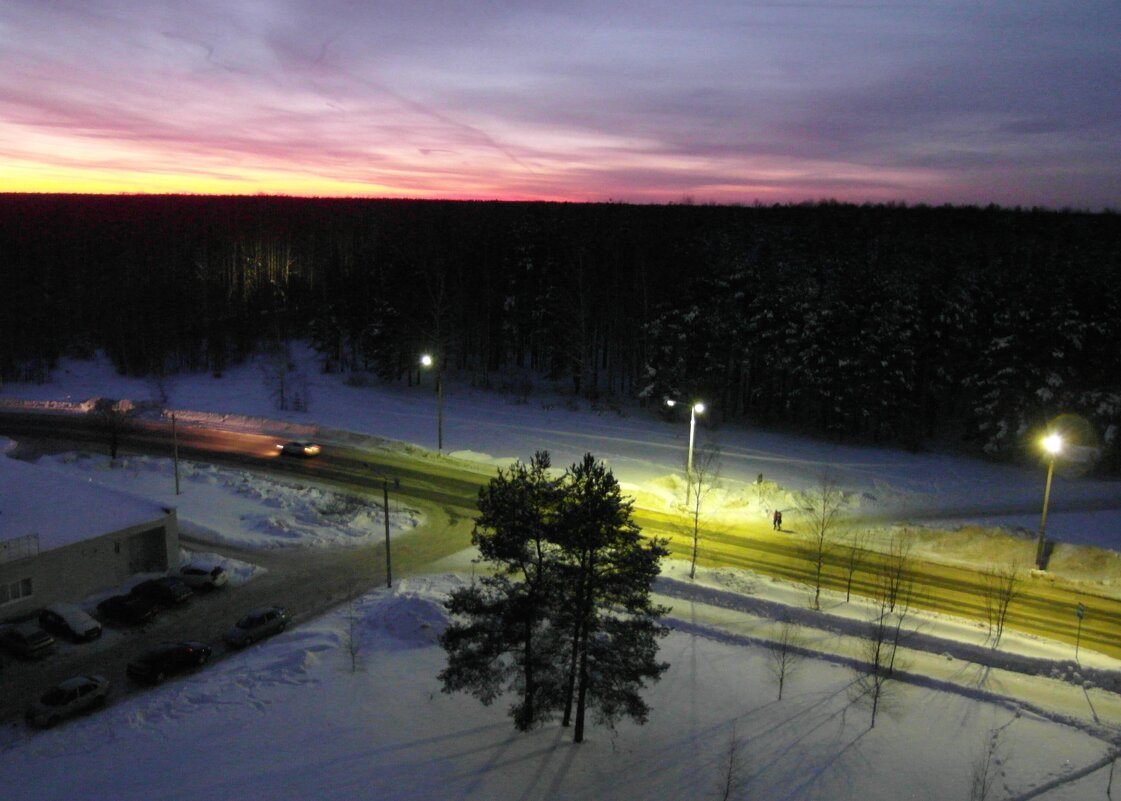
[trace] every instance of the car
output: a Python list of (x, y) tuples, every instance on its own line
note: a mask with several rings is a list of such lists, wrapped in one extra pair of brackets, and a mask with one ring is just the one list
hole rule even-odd
[(185, 584), (194, 589), (204, 588), (209, 589), (215, 589), (226, 585), (228, 580), (227, 572), (221, 566), (203, 562), (192, 562), (181, 567), (179, 577)]
[(128, 664), (126, 670), (129, 677), (137, 681), (151, 683), (159, 683), (169, 676), (202, 666), (208, 661), (213, 651), (206, 643), (194, 641), (162, 643), (147, 651), (138, 658)]
[(116, 595), (101, 601), (97, 606), (98, 613), (104, 618), (128, 625), (141, 625), (148, 622), (158, 614), (161, 607), (155, 602), (143, 597), (135, 595)]
[(53, 650), (56, 641), (51, 635), (41, 629), (33, 622), (24, 622), (11, 625), (0, 631), (0, 643), (10, 652), (25, 659), (35, 659), (42, 658)]
[(193, 591), (181, 579), (171, 576), (167, 576), (140, 582), (130, 590), (130, 595), (146, 598), (164, 606), (172, 606), (184, 604), (194, 595)]
[(98, 675), (84, 675), (66, 679), (44, 694), (28, 708), (25, 717), (30, 726), (49, 727), (55, 725), (64, 719), (104, 704), (109, 691), (110, 684), (106, 678)]
[(234, 647), (244, 647), (261, 639), (284, 631), (291, 618), (286, 608), (279, 606), (269, 606), (255, 609), (243, 617), (224, 635), (224, 639), (227, 644)]
[(42, 610), (39, 615), (39, 623), (43, 628), (78, 642), (87, 642), (98, 639), (102, 633), (102, 625), (80, 608), (72, 604), (62, 603), (55, 603)]
[(294, 456), (306, 458), (314, 457), (320, 454), (321, 446), (315, 443), (307, 441), (293, 441), (276, 445), (282, 456)]

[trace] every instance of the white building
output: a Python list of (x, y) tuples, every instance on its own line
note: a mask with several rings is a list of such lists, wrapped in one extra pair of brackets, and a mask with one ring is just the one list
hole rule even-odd
[(19, 617), (57, 601), (77, 602), (96, 591), (117, 586), (134, 573), (160, 572), (178, 569), (178, 531), (175, 511), (137, 497), (0, 455), (0, 621)]

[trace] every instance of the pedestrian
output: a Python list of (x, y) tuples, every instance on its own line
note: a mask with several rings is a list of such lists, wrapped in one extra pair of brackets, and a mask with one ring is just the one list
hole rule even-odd
[(781, 524), (781, 512), (776, 509), (773, 513), (772, 519), (773, 529), (778, 530)]
[(783, 516), (781, 511), (776, 511), (777, 519), (777, 529), (782, 532), (782, 524), (783, 526), (782, 520)]

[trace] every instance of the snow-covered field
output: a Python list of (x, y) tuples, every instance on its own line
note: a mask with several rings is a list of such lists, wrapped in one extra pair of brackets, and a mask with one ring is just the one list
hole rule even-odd
[[(863, 511), (893, 520), (944, 518), (955, 525), (978, 521), (1037, 528), (1046, 470), (995, 464), (958, 456), (843, 445), (735, 426), (705, 428), (715, 422), (703, 415), (699, 419), (696, 447), (711, 442), (720, 447), (721, 477), (726, 486), (747, 490), (762, 473), (766, 481), (793, 490), (814, 483), (826, 470), (858, 498)], [(344, 376), (319, 373), (313, 352), (294, 344), (291, 357), (309, 384), (308, 412), (278, 411), (259, 363), (250, 363), (230, 369), (219, 379), (204, 373), (172, 377), (160, 382), (118, 376), (104, 359), (93, 361), (64, 360), (48, 384), (6, 384), (0, 392), (0, 402), (27, 400), (76, 403), (100, 396), (144, 401), (165, 397), (170, 408), (214, 413), (212, 420), (242, 427), (254, 422), (228, 419), (230, 414), (286, 421), (295, 435), (321, 429), (364, 433), (436, 449), (436, 400), (432, 375), (424, 375), (420, 388), (371, 381), (355, 387)], [(499, 464), (530, 458), (536, 449), (549, 450), (555, 466), (567, 466), (589, 451), (608, 462), (621, 482), (642, 487), (683, 469), (688, 440), (688, 422), (666, 423), (650, 411), (636, 407), (594, 408), (589, 403), (559, 396), (546, 384), (537, 386), (522, 404), (516, 394), (470, 388), (453, 374), (445, 376), (444, 447), (452, 456)], [(1121, 482), (1077, 478), (1078, 467), (1059, 464), (1052, 493), (1048, 532), (1061, 541), (1121, 549)], [(1086, 513), (1085, 504), (1111, 507), (1105, 512)], [(1008, 506), (1020, 506), (1025, 511), (1009, 515)]]
[[(975, 760), (997, 736), (994, 798), (1086, 799), (1105, 796), (1110, 746), (1085, 732), (1000, 701), (913, 684), (897, 684), (872, 730), (866, 706), (853, 695), (853, 669), (833, 661), (806, 659), (790, 677), (781, 702), (765, 649), (698, 622), (664, 640), (661, 655), (673, 666), (649, 694), (654, 710), (647, 726), (621, 725), (615, 733), (594, 726), (585, 744), (571, 745), (569, 732), (553, 724), (526, 735), (514, 732), (501, 703), (486, 709), (467, 696), (442, 695), (435, 677), (444, 662), (436, 638), (445, 621), (439, 598), (466, 579), (445, 574), (400, 582), (394, 591), (381, 591), (206, 670), (52, 731), (32, 734), (14, 726), (3, 731), (0, 773), (7, 799), (370, 799), (697, 799), (722, 797), (731, 743), (738, 739), (735, 799), (968, 799)], [(351, 671), (351, 630), (358, 648), (356, 669)]]
[[(735, 570), (703, 570), (690, 582), (680, 564), (668, 564), (656, 592), (675, 609), (661, 655), (672, 667), (649, 694), (654, 710), (648, 725), (591, 730), (588, 742), (576, 747), (558, 726), (517, 735), (499, 705), (487, 709), (465, 696), (443, 696), (435, 679), (444, 658), (435, 640), (445, 620), (439, 600), (469, 578), (470, 552), (439, 564), (433, 576), (408, 579), (205, 670), (52, 731), (32, 734), (15, 723), (0, 729), (0, 784), (7, 799), (239, 798), (244, 799), (497, 799), (722, 798), (732, 742), (738, 739), (734, 799), (969, 799), (975, 762), (996, 739), (994, 798), (1086, 799), (1104, 797), (1114, 745), (1121, 740), (1121, 677), (1121, 662), (1084, 651), (1077, 665), (1068, 646), (1006, 634), (998, 652), (985, 647), (982, 626), (949, 618), (915, 615), (903, 673), (871, 731), (868, 710), (854, 692), (860, 629), (871, 610), (827, 596), (823, 617), (808, 610), (805, 588)], [(719, 501), (725, 514), (759, 516), (831, 468), (864, 512), (896, 513), (976, 510), (955, 532), (920, 537), (922, 551), (970, 563), (1008, 545), (984, 509), (1038, 501), (1043, 473), (952, 457), (852, 448), (727, 427), (702, 434), (721, 442), (724, 460)], [(113, 466), (102, 456), (59, 454), (39, 458), (40, 466), (178, 506), (182, 528), (197, 539), (255, 548), (344, 546), (384, 534), (379, 508), (359, 506), (313, 485), (271, 480), (234, 470), (187, 463), (183, 494), (175, 497), (168, 460), (127, 455)], [(667, 424), (636, 408), (617, 413), (567, 409), (544, 392), (526, 404), (451, 383), (446, 399), (445, 443), (461, 458), (500, 464), (547, 447), (561, 466), (588, 450), (608, 460), (626, 487), (644, 499), (672, 503), (687, 439), (687, 424)], [(300, 351), (313, 390), (309, 413), (281, 413), (272, 408), (258, 368), (246, 365), (221, 378), (187, 375), (164, 385), (174, 408), (282, 419), (302, 431), (338, 429), (432, 446), (435, 438), (435, 402), (430, 387), (347, 386), (339, 377), (319, 375)], [(158, 393), (153, 384), (116, 377), (102, 364), (68, 361), (50, 386), (5, 385), (0, 399), (81, 400), (96, 395), (145, 399)], [(766, 646), (784, 609), (794, 614), (806, 654), (779, 702)], [(1069, 541), (1121, 548), (1118, 512), (1053, 514), (1048, 529)], [(1116, 483), (1059, 477), (1053, 497), (1102, 503), (1118, 500)], [(1107, 583), (1117, 579), (1117, 561), (1095, 559), (1068, 568)], [(399, 537), (425, 521), (420, 511), (391, 508), (391, 524)], [(351, 631), (358, 639), (357, 670), (351, 671)], [(1045, 671), (1024, 668), (1028, 656), (1051, 666)], [(230, 564), (247, 581), (254, 568)]]

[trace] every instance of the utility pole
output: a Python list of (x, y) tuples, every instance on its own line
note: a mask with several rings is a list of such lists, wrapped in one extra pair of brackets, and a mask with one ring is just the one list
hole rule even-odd
[(1080, 602), (1076, 608), (1076, 615), (1078, 620), (1076, 638), (1075, 659), (1078, 664), (1078, 659), (1081, 631), (1085, 610), (1084, 604)]
[[(385, 534), (386, 571), (387, 575), (387, 588), (392, 588), (391, 556), (390, 543), (389, 504), (388, 483), (388, 479), (383, 477), (383, 510)], [(399, 482), (395, 478), (395, 485), (399, 486)]]
[(173, 444), (174, 478), (175, 480), (175, 495), (181, 494), (180, 487), (180, 480), (178, 450), (176, 422), (175, 412), (171, 412), (171, 421)]

